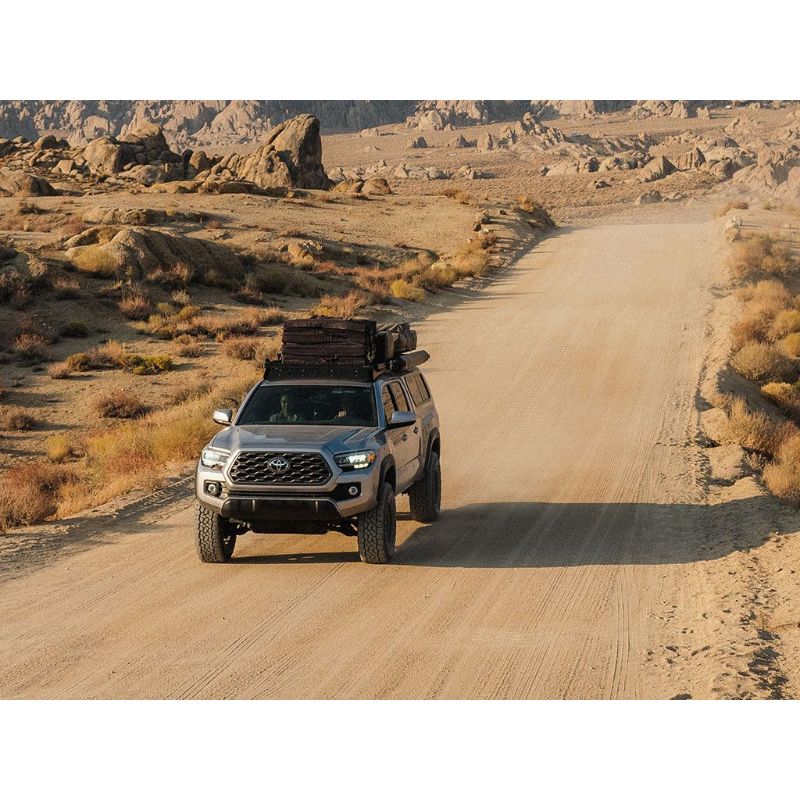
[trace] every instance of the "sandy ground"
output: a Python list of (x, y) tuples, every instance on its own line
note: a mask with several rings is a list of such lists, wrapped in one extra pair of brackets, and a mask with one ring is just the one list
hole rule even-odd
[(102, 517), (67, 536), (30, 542), (32, 556), (9, 564), (0, 587), (0, 694), (4, 697), (309, 698), (628, 698), (793, 696), (776, 626), (796, 627), (797, 608), (783, 604), (777, 620), (772, 556), (793, 543), (783, 510), (751, 483), (731, 498), (708, 493), (706, 457), (698, 439), (699, 398), (714, 284), (719, 278), (720, 226), (695, 213), (691, 219), (561, 230), (480, 291), (468, 293), (420, 325), (420, 340), (433, 356), (427, 371), (443, 420), (444, 514), (430, 526), (400, 521), (398, 559), (384, 568), (359, 564), (354, 540), (339, 536), (248, 536), (240, 539), (232, 565), (198, 564), (191, 541), (192, 505), (184, 483), (108, 521)]

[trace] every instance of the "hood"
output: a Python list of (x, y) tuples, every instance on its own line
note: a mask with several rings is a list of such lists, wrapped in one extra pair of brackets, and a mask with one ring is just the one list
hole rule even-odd
[(231, 426), (218, 433), (210, 442), (211, 446), (231, 451), (253, 449), (301, 449), (306, 447), (312, 450), (319, 449), (326, 449), (332, 454), (366, 447), (376, 432), (376, 428), (366, 427), (326, 426), (314, 425), (254, 425), (252, 426)]

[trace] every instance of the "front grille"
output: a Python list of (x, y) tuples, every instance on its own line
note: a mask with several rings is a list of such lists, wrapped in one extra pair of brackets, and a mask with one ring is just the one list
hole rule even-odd
[[(256, 452), (243, 452), (238, 455), (230, 469), (229, 475), (232, 482), (238, 484), (301, 485), (320, 485), (330, 481), (331, 471), (320, 453), (308, 453), (269, 451), (271, 452), (254, 451)], [(276, 472), (268, 466), (275, 459), (285, 459), (289, 465), (288, 469), (282, 472)]]

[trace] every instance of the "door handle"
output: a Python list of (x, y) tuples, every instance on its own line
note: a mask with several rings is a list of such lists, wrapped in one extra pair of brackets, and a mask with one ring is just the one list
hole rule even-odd
[(401, 438), (402, 438), (402, 441), (407, 441), (408, 437), (407, 434), (404, 433)]
[(419, 430), (418, 427), (414, 427), (413, 429), (413, 433), (417, 434)]

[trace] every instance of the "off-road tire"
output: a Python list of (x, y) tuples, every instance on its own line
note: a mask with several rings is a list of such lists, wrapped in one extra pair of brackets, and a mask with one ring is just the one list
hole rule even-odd
[(408, 493), (410, 504), (410, 512), (413, 519), (419, 522), (428, 523), (435, 521), (440, 516), (441, 492), (441, 472), (439, 456), (435, 451), (431, 451), (428, 457), (422, 477), (409, 488)]
[(357, 534), (360, 558), (362, 562), (374, 564), (384, 564), (389, 562), (395, 552), (396, 530), (396, 517), (395, 496), (392, 486), (388, 483), (382, 483), (378, 491), (378, 501), (376, 506), (369, 511), (359, 515), (357, 519)]
[(208, 563), (224, 563), (230, 561), (235, 547), (237, 534), (235, 526), (229, 520), (202, 506), (198, 506), (195, 543), (198, 556), (201, 561)]

